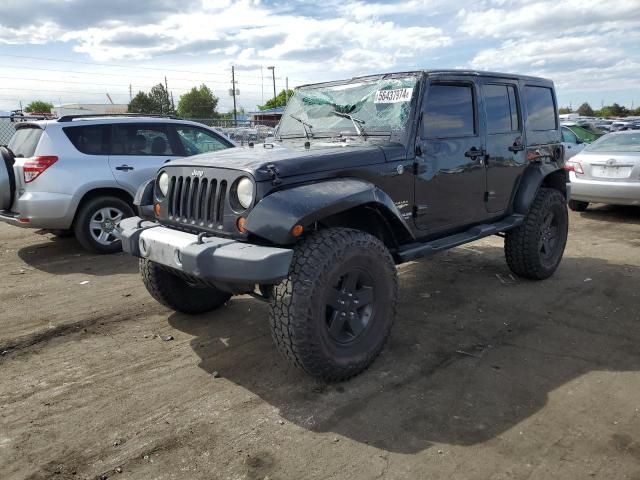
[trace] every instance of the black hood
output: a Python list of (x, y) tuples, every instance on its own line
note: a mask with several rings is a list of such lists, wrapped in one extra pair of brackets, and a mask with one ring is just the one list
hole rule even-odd
[(289, 142), (270, 144), (257, 144), (253, 147), (239, 147), (202, 154), (172, 161), (166, 165), (221, 168), (246, 171), (254, 176), (257, 181), (270, 180), (271, 176), (267, 166), (274, 165), (278, 171), (278, 176), (285, 177), (361, 166), (386, 162), (385, 150), (393, 151), (395, 157), (399, 150), (405, 151), (401, 145), (390, 145), (384, 148), (380, 144), (366, 143), (342, 143), (324, 142), (317, 140), (312, 142), (309, 148), (305, 148), (304, 143), (298, 142)]

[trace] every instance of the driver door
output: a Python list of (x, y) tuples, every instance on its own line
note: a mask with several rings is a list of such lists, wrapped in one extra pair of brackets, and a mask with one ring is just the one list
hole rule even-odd
[(481, 129), (478, 86), (475, 79), (468, 77), (446, 76), (431, 80), (423, 100), (421, 119), (416, 145), (415, 210), (415, 226), (429, 234), (455, 229), (481, 221), (487, 217), (484, 204), (486, 173), (484, 164), (485, 152), (484, 133)]

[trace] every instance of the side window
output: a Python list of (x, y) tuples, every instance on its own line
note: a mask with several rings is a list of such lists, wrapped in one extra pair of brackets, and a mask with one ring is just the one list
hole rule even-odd
[(166, 126), (161, 124), (117, 124), (113, 126), (110, 152), (114, 155), (128, 155), (151, 156), (174, 155), (167, 133)]
[(178, 138), (182, 145), (187, 156), (229, 148), (229, 145), (225, 143), (213, 133), (204, 129), (185, 125), (174, 125)]
[(441, 138), (467, 136), (475, 135), (475, 122), (474, 99), (473, 91), (470, 85), (431, 84), (429, 88), (423, 116), (422, 131), (423, 138)]
[(562, 141), (568, 143), (573, 143), (573, 144), (577, 143), (577, 136), (567, 128), (562, 127)]
[(557, 127), (556, 114), (552, 91), (550, 88), (526, 85), (524, 88), (524, 95), (527, 108), (527, 128), (531, 130), (536, 130), (540, 131), (547, 130), (555, 130)]
[(506, 133), (514, 131), (519, 131), (518, 112), (515, 90), (514, 86), (488, 84), (483, 86), (483, 91), (485, 102), (485, 107), (487, 118), (487, 134)]
[(108, 127), (103, 125), (87, 125), (62, 128), (64, 132), (76, 149), (82, 153), (92, 155), (103, 155), (107, 153), (104, 147), (105, 141), (105, 135)]

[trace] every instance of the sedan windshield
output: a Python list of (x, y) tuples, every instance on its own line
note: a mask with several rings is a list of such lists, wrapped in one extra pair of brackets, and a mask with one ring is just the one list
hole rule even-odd
[(351, 83), (327, 85), (316, 85), (298, 88), (289, 102), (281, 121), (277, 135), (282, 138), (303, 137), (309, 138), (348, 135), (365, 137), (372, 136), (390, 136), (394, 134), (403, 133), (409, 118), (417, 80), (416, 75), (375, 80), (358, 80)]
[(637, 133), (628, 133), (608, 134), (602, 137), (592, 144), (584, 150), (592, 152), (640, 152), (640, 131)]

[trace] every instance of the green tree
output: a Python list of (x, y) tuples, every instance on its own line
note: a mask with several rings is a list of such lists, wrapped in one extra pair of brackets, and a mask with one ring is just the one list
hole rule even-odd
[(559, 110), (559, 114), (567, 114), (572, 113), (571, 109), (567, 107), (560, 107)]
[(261, 110), (265, 110), (278, 107), (285, 106), (286, 104), (286, 97), (290, 98), (294, 93), (292, 89), (289, 89), (287, 94), (284, 89), (276, 96), (275, 100), (272, 98), (263, 105), (257, 107)]
[(630, 112), (627, 108), (616, 103), (612, 105), (608, 106), (604, 106), (600, 111), (598, 116), (609, 117), (624, 117), (628, 116)]
[(578, 113), (582, 116), (587, 116), (589, 117), (594, 116), (594, 111), (591, 107), (587, 102), (584, 102), (584, 103), (579, 106), (581, 107), (578, 107), (577, 112)]
[(50, 113), (53, 108), (53, 104), (40, 100), (34, 100), (25, 107), (24, 111), (30, 113)]
[(151, 92), (147, 93), (141, 91), (132, 99), (128, 106), (128, 112), (132, 113), (155, 114), (171, 114), (175, 113), (172, 104), (170, 96), (164, 85), (159, 84), (151, 88)]
[(192, 118), (214, 118), (218, 116), (216, 109), (218, 104), (218, 99), (206, 85), (202, 84), (199, 88), (194, 87), (187, 93), (181, 96), (178, 103), (178, 113), (181, 117)]

